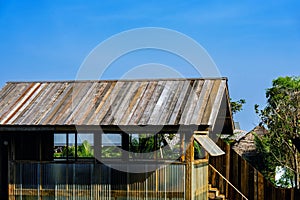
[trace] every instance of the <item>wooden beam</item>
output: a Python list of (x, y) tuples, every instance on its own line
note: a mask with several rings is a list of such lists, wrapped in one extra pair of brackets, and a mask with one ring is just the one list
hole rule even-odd
[(186, 149), (185, 157), (186, 165), (186, 175), (185, 179), (186, 189), (186, 195), (185, 199), (188, 200), (192, 199), (193, 194), (192, 187), (192, 172), (193, 168), (194, 154), (194, 137), (192, 136), (189, 138), (185, 138), (187, 142), (186, 142), (188, 145)]
[(122, 150), (123, 150), (122, 153), (122, 160), (127, 161), (129, 158), (129, 135), (130, 134), (124, 133), (121, 134), (121, 138), (122, 142), (121, 140)]
[[(226, 164), (225, 169), (226, 169), (225, 174), (225, 178), (228, 180), (230, 180), (230, 151), (231, 147), (230, 144), (224, 144), (225, 146), (225, 166)], [(228, 195), (229, 187), (227, 181), (226, 183), (226, 192), (225, 196), (228, 197), (229, 193)], [(224, 141), (223, 143), (225, 143)]]
[(139, 126), (133, 125), (105, 125), (101, 126), (91, 125), (0, 125), (0, 133), (17, 132), (58, 132), (63, 132), (61, 133), (72, 132), (72, 133), (76, 132), (80, 133), (81, 132), (117, 132), (122, 133), (122, 132), (138, 134), (151, 133), (155, 132), (166, 133), (189, 132), (193, 130), (204, 130), (208, 128), (208, 125), (163, 125), (165, 126), (150, 125)]
[(189, 163), (194, 161), (194, 137), (192, 136), (189, 138), (185, 138), (185, 139), (187, 146), (185, 156), (186, 163)]
[(95, 132), (94, 135), (94, 157), (99, 161), (101, 160), (102, 156), (102, 133), (100, 132)]

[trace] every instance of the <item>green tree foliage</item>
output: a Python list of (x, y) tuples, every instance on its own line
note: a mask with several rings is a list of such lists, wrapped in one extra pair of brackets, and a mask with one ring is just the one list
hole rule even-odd
[[(77, 147), (77, 156), (80, 157), (93, 157), (94, 153), (90, 143), (86, 140), (84, 140), (82, 144)], [(75, 145), (73, 145), (68, 147), (64, 147), (60, 153), (54, 153), (54, 157), (67, 157), (68, 154), (68, 157), (75, 157)]]
[(299, 152), (295, 141), (299, 141), (300, 135), (299, 131), (300, 127), (300, 77), (279, 77), (273, 81), (272, 87), (266, 90), (267, 106), (260, 111), (258, 105), (255, 105), (255, 110), (260, 116), (262, 125), (267, 127), (269, 133), (260, 138), (259, 137), (255, 137), (257, 148), (263, 160), (263, 172), (266, 177), (274, 183), (275, 171), (276, 166), (280, 166), (286, 168), (285, 178), (279, 181), (282, 186), (291, 186), (299, 188)]
[[(164, 134), (139, 134), (139, 136), (137, 137), (131, 138), (130, 147), (130, 151), (133, 158), (139, 158), (150, 159), (155, 158), (156, 155), (158, 157), (156, 158), (171, 159), (177, 159), (179, 156), (179, 144), (175, 144), (174, 150), (169, 147), (167, 142), (164, 136)], [(168, 139), (172, 140), (175, 135), (176, 134), (168, 134)]]
[(93, 157), (93, 149), (91, 148), (91, 144), (86, 140), (84, 140), (82, 144), (79, 146), (78, 147), (77, 153), (78, 157)]
[(75, 157), (75, 146), (70, 146), (68, 147), (64, 147), (62, 151), (59, 155), (58, 157), (67, 157), (68, 154), (68, 157)]
[(102, 156), (104, 158), (120, 158), (122, 154), (122, 151), (121, 153), (120, 147), (116, 146), (105, 146), (101, 148), (102, 152), (101, 150)]
[(235, 114), (240, 111), (242, 110), (243, 104), (247, 103), (246, 102), (245, 99), (241, 99), (237, 101), (232, 101), (232, 99), (230, 99), (231, 109), (232, 113)]

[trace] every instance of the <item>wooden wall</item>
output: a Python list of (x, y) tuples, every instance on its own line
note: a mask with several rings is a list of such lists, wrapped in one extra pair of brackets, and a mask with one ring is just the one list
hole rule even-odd
[[(224, 180), (224, 178), (228, 179), (234, 186), (238, 190), (246, 196), (250, 200), (263, 200), (261, 199), (270, 200), (285, 200), (293, 200), (299, 198), (300, 190), (294, 189), (290, 189), (280, 188), (276, 187), (263, 177), (263, 175), (239, 155), (232, 149), (229, 150), (229, 145), (219, 140), (218, 145), (225, 151), (227, 150), (230, 156), (230, 162), (226, 159), (226, 155), (218, 157), (210, 157), (210, 163), (213, 167), (209, 167), (209, 183), (214, 187), (219, 188), (222, 193), (225, 194), (228, 199), (236, 199), (234, 200), (242, 199), (242, 196), (232, 187)], [(224, 176), (217, 175), (219, 174), (212, 169), (214, 168)]]
[(17, 160), (22, 160), (43, 161), (49, 161), (53, 160), (53, 152), (54, 138), (53, 133), (47, 132), (34, 132), (30, 133), (15, 133), (13, 139), (13, 145), (14, 159)]
[(8, 199), (8, 167), (9, 145), (10, 141), (8, 137), (4, 135), (0, 135), (0, 195), (1, 199)]
[[(186, 164), (182, 163), (173, 163), (160, 168), (153, 172), (143, 173), (128, 173), (115, 170), (106, 165), (92, 163), (88, 164), (84, 163), (69, 164), (46, 162), (31, 162), (17, 161), (11, 163), (11, 173), (9, 191), (10, 199), (17, 199), (21, 197), (35, 198), (37, 197), (46, 198), (59, 197), (57, 198), (77, 197), (83, 199), (149, 199), (158, 200), (162, 199), (185, 200), (187, 195), (186, 188)], [(192, 193), (193, 199), (207, 199), (208, 162), (194, 162), (192, 168), (193, 180), (193, 191)]]

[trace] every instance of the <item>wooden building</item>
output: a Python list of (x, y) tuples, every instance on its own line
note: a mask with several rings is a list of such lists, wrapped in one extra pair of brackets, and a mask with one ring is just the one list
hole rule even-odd
[(255, 138), (254, 134), (255, 134), (260, 138), (269, 132), (262, 126), (256, 126), (254, 129), (249, 132), (245, 133), (242, 137), (238, 138), (233, 145), (232, 149), (240, 155), (245, 159), (251, 163), (252, 157), (254, 158), (258, 156), (258, 152), (256, 148), (255, 142)]
[(238, 138), (232, 146), (232, 149), (250, 164), (254, 167), (259, 171), (263, 171), (264, 167), (262, 161), (263, 160), (256, 147), (255, 140), (255, 135), (261, 139), (264, 135), (268, 134), (268, 130), (266, 129), (262, 126), (256, 126), (254, 129), (249, 132), (245, 133), (242, 137)]
[(8, 82), (0, 92), (0, 174), (1, 180), (0, 185), (1, 199), (20, 199), (24, 198), (45, 199), (63, 198), (92, 199), (208, 199), (208, 155), (217, 156), (225, 154), (211, 139), (220, 134), (232, 134), (233, 126), (226, 78), (214, 79), (174, 79), (152, 80), (115, 80), (45, 82)]

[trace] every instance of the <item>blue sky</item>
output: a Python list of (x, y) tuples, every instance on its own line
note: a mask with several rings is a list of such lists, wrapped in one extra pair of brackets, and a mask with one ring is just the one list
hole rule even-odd
[[(0, 57), (1, 63), (0, 88), (8, 81), (55, 80), (66, 80), (75, 79), (80, 66), (84, 59), (94, 47), (114, 34), (130, 29), (144, 27), (160, 27), (172, 29), (187, 35), (195, 40), (206, 49), (218, 67), (222, 75), (229, 78), (229, 93), (233, 99), (245, 98), (247, 102), (243, 111), (235, 116), (236, 120), (240, 122), (243, 129), (250, 130), (258, 123), (258, 118), (255, 114), (253, 107), (256, 103), (264, 105), (265, 101), (265, 89), (271, 86), (271, 80), (279, 76), (294, 75), (300, 75), (300, 4), (296, 1), (225, 1), (167, 1), (131, 1), (127, 0), (119, 1), (49, 1), (16, 1), (0, 0)], [(137, 59), (140, 63), (152, 61), (156, 59), (161, 60), (164, 53), (151, 52), (143, 58), (139, 53), (116, 65), (101, 78), (109, 79), (118, 78), (117, 74), (123, 73), (121, 64), (130, 68), (132, 59)], [(185, 77), (193, 76), (193, 71), (181, 61), (170, 60), (176, 63), (183, 63), (181, 70)]]

